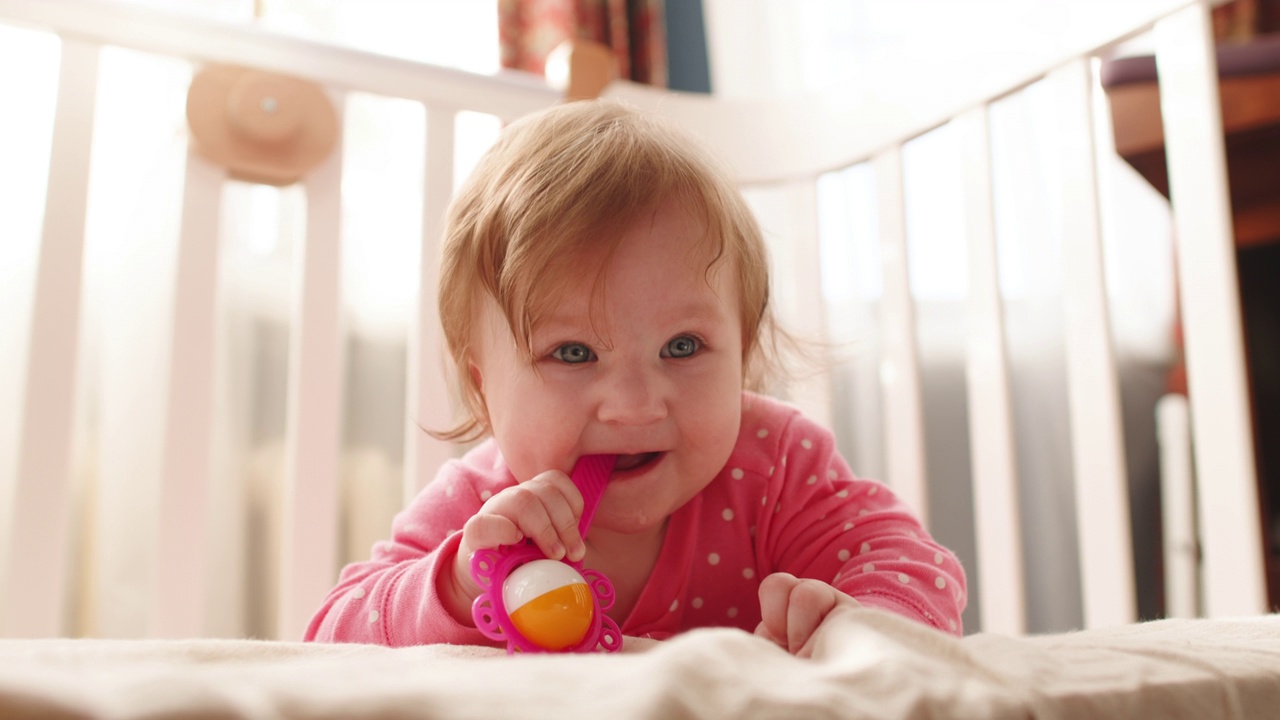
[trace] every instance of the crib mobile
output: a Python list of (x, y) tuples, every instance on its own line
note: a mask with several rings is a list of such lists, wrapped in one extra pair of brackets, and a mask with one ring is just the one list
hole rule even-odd
[[(471, 575), (482, 590), (472, 605), (472, 615), (477, 628), (488, 638), (506, 643), (508, 653), (527, 652), (617, 652), (621, 647), (621, 632), (615, 621), (603, 613), (613, 605), (615, 593), (612, 583), (600, 572), (584, 568), (582, 561), (550, 560), (527, 539), (519, 544), (477, 551), (471, 558)], [(585, 538), (616, 459), (614, 455), (591, 455), (580, 458), (570, 478), (583, 495), (584, 509), (579, 521), (579, 532)]]

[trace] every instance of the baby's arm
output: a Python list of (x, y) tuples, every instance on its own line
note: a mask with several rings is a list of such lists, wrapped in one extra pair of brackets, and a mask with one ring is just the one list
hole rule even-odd
[(465, 523), (460, 543), (453, 556), (452, 571), (438, 576), (438, 589), (445, 606), (453, 618), (464, 625), (472, 625), (471, 605), (481, 591), (470, 573), (470, 558), (477, 550), (515, 544), (528, 537), (549, 559), (581, 560), (585, 554), (585, 545), (578, 529), (578, 520), (583, 511), (583, 497), (568, 476), (558, 471), (547, 471), (521, 484), (504, 489), (492, 497)]
[(391, 539), (375, 544), (370, 559), (348, 565), (311, 621), (304, 637), (308, 640), (370, 643), (396, 646), (435, 643), (473, 644), (489, 642), (471, 624), (456, 621), (437, 590), (441, 576), (451, 576), (464, 524), (478, 512), (489, 493), (481, 489), (473, 471), (456, 461), (445, 464), (438, 475), (393, 521)]
[[(830, 433), (802, 417), (796, 417), (779, 436), (785, 474), (771, 487), (777, 512), (763, 514), (757, 536), (757, 553), (772, 560), (771, 571), (789, 574), (780, 578), (767, 577), (761, 588), (762, 633), (795, 652), (826, 614), (839, 605), (858, 604), (882, 608), (955, 634), (961, 632), (960, 617), (966, 598), (964, 572), (953, 554), (933, 541), (915, 515), (881, 483), (856, 478), (836, 451)], [(808, 587), (812, 582), (830, 588)]]
[(532, 539), (547, 557), (580, 560), (586, 551), (576, 523), (582, 512), (582, 495), (565, 474), (552, 470), (521, 484), (504, 488), (491, 496), (478, 490), (458, 463), (448, 463), (407, 509), (396, 517), (391, 541), (376, 544), (371, 560), (350, 564), (311, 622), (305, 638), (309, 640), (405, 645), (436, 643), (491, 644), (474, 626), (470, 607), (480, 591), (470, 574), (470, 559), (475, 550)]

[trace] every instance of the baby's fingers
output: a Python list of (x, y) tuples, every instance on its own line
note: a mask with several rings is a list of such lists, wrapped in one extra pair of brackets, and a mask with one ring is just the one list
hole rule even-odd
[(470, 550), (481, 548), (495, 548), (501, 545), (513, 545), (522, 540), (524, 536), (520, 529), (510, 518), (495, 514), (481, 513), (470, 518), (463, 527), (463, 545)]
[[(490, 515), (507, 519), (520, 535), (513, 541), (508, 537), (497, 544), (509, 544), (522, 538), (529, 538), (548, 558), (559, 559), (568, 556), (570, 560), (580, 560), (585, 554), (585, 546), (576, 526), (582, 510), (581, 494), (564, 473), (550, 471), (534, 477), (528, 481), (506, 489), (489, 499), (477, 516)], [(472, 548), (493, 546), (487, 543), (470, 543), (471, 538), (464, 535), (464, 542)]]
[(842, 603), (857, 604), (854, 600), (836, 590), (826, 583), (811, 579), (799, 579), (787, 573), (775, 573), (766, 577), (761, 584), (759, 592), (762, 621), (756, 633), (773, 641), (786, 649), (792, 654), (807, 655), (807, 645), (820, 624), (837, 605)]
[(837, 604), (836, 591), (830, 586), (818, 581), (810, 580), (800, 582), (791, 590), (787, 613), (787, 630), (786, 637), (788, 652), (799, 655), (821, 623)]

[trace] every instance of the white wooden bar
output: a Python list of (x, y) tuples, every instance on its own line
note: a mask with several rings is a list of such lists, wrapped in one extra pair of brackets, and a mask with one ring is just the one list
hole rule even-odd
[[(818, 219), (818, 193), (817, 178), (812, 178), (802, 183), (797, 183), (791, 193), (792, 203), (792, 225), (790, 229), (794, 256), (794, 273), (790, 281), (795, 283), (797, 308), (802, 310), (794, 316), (791, 327), (818, 342), (819, 368), (825, 368), (828, 359), (824, 351), (829, 337), (827, 331), (826, 303), (823, 292)], [(803, 379), (793, 393), (796, 402), (814, 420), (828, 427), (832, 426), (834, 415), (831, 378), (828, 373), (822, 372)]]
[(67, 597), (66, 586), (68, 507), (81, 307), (81, 287), (90, 154), (94, 123), (99, 57), (99, 46), (71, 40), (63, 40), (43, 231), (35, 282), (25, 388), (20, 417), (18, 454), (7, 562), (0, 598), (0, 636), (51, 637), (61, 633)]
[[(307, 234), (301, 250), (295, 295), (287, 405), (280, 600), (277, 634), (281, 639), (300, 640), (307, 623), (335, 582), (337, 577), (339, 472), (342, 442), (344, 347), (341, 294), (341, 218), (342, 142), (338, 142), (327, 159), (304, 180), (307, 198)], [(335, 98), (335, 111), (342, 118), (342, 99)]]
[[(658, 92), (639, 86), (615, 82), (604, 94), (624, 98), (667, 115), (704, 140), (719, 155), (733, 159), (738, 180), (751, 185), (799, 180), (867, 161), (886, 148), (901, 145), (936, 128), (980, 104), (985, 104), (1039, 81), (1047, 73), (1073, 59), (1089, 55), (1145, 32), (1156, 19), (1198, 0), (1148, 0), (1141, 3), (1116, 1), (1106, 13), (1093, 13), (1090, 23), (1073, 22), (1063, 29), (1069, 39), (1057, 47), (1031, 48), (1021, 62), (998, 66), (986, 65), (970, 73), (961, 65), (941, 64), (923, 78), (885, 73), (884, 85), (874, 85), (865, 97), (854, 97), (840, 92), (796, 93), (782, 102), (752, 98), (711, 98), (704, 95)], [(768, 128), (769, 143), (761, 143), (762, 128)], [(961, 92), (950, 93), (951, 85), (965, 89)]]
[(407, 364), (407, 388), (403, 498), (406, 505), (430, 479), (436, 468), (455, 455), (451, 444), (435, 440), (425, 431), (448, 429), (453, 423), (452, 402), (446, 370), (446, 350), (438, 315), (438, 273), (445, 213), (453, 191), (455, 172), (454, 156), (456, 112), (453, 108), (428, 103), (426, 107), (426, 127), (423, 214), (418, 311), (415, 325), (411, 328)]
[(1017, 635), (1026, 631), (1025, 590), (1019, 498), (1006, 336), (998, 270), (989, 115), (986, 107), (980, 107), (953, 120), (963, 152), (963, 174), (968, 245), (969, 291), (967, 306), (966, 378), (976, 542), (978, 554), (977, 580), (981, 591), (980, 619), (982, 631)]
[(1196, 471), (1199, 524), (1203, 540), (1205, 613), (1212, 617), (1266, 612), (1267, 605), (1253, 440), (1248, 396), (1232, 224), (1227, 186), (1226, 165), (1216, 66), (1208, 4), (1196, 4), (1159, 22), (1155, 27), (1156, 53), (1175, 230)]
[(0, 17), (27, 24), (54, 29), (60, 36), (78, 38), (207, 63), (229, 63), (304, 78), (325, 86), (424, 101), (441, 101), (510, 120), (557, 102), (561, 95), (535, 75), (513, 72), (492, 76), (406, 60), (271, 32), (243, 23), (223, 22), (126, 3), (106, 3), (95, 0), (0, 0)]
[(219, 236), (222, 191), (226, 172), (208, 163), (192, 147), (188, 152), (174, 291), (174, 303), (168, 367), (168, 386), (158, 519), (157, 574), (151, 617), (153, 636), (174, 638), (203, 636), (207, 590), (209, 514), (213, 466), (215, 364), (217, 331)]
[(1077, 523), (1085, 627), (1095, 627), (1125, 624), (1137, 619), (1128, 482), (1117, 375), (1106, 295), (1094, 134), (1093, 102), (1094, 80), (1089, 57), (1070, 62), (1047, 77), (1057, 88), (1062, 107), (1060, 156), (1062, 164), (1064, 293), (1066, 363)]
[(888, 481), (896, 493), (927, 522), (928, 511), (925, 444), (918, 348), (913, 302), (910, 287), (901, 146), (894, 146), (876, 157), (874, 161), (877, 183), (881, 262), (884, 289), (882, 315), (884, 344), (880, 375), (883, 388), (882, 405), (884, 410)]
[(1156, 406), (1160, 459), (1165, 600), (1165, 615), (1169, 617), (1190, 618), (1199, 617), (1199, 545), (1195, 523), (1195, 484), (1191, 446), (1190, 413), (1186, 397), (1180, 394), (1168, 394), (1160, 399)]

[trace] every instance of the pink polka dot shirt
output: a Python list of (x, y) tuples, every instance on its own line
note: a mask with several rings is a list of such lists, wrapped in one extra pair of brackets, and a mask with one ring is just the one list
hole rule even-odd
[[(779, 571), (825, 581), (861, 602), (912, 618), (946, 632), (959, 634), (966, 596), (964, 571), (952, 552), (934, 542), (911, 511), (882, 483), (855, 477), (836, 451), (832, 434), (784, 402), (745, 392), (739, 439), (727, 464), (706, 488), (671, 516), (658, 561), (631, 614), (620, 626), (625, 635), (664, 638), (693, 628), (723, 626), (753, 631), (761, 619), (757, 591), (762, 578)], [(433, 643), (492, 644), (485, 636), (453, 619), (435, 592), (437, 572), (448, 572), (466, 522), (491, 495), (515, 483), (491, 439), (443, 467), (434, 481), (394, 520), (391, 540), (375, 544), (371, 559), (348, 565), (306, 630), (307, 640), (375, 643), (395, 646)]]

